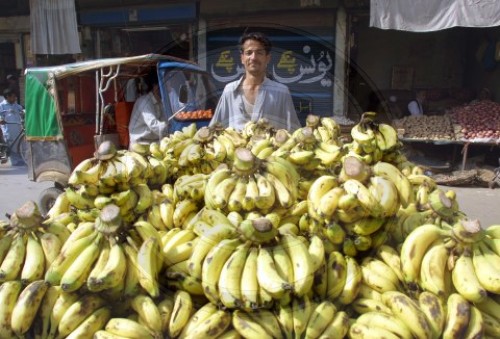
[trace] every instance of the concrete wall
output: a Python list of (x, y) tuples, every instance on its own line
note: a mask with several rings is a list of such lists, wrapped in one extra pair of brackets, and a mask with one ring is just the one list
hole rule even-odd
[(393, 66), (410, 66), (414, 71), (412, 88), (450, 88), (463, 86), (463, 75), (466, 58), (465, 57), (466, 46), (461, 29), (452, 29), (438, 32), (418, 33), (376, 29), (368, 27), (368, 17), (363, 17), (353, 27), (355, 34), (355, 41), (357, 45), (357, 52), (354, 60), (361, 69), (369, 75), (379, 89), (391, 89), (392, 72)]
[[(466, 83), (474, 84), (478, 90), (484, 87), (489, 88), (495, 101), (500, 102), (500, 60), (495, 62), (492, 69), (485, 67), (484, 59), (481, 59), (482, 53), (479, 52), (490, 42), (494, 44), (498, 41), (500, 43), (500, 27), (493, 28), (470, 30), (467, 41), (467, 60), (464, 77)], [(500, 58), (500, 55), (497, 51), (497, 54)]]

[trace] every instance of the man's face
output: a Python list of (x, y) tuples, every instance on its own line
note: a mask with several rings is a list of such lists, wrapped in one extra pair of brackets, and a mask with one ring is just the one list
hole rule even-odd
[(14, 94), (12, 94), (10, 95), (5, 97), (5, 99), (6, 99), (8, 103), (12, 104), (16, 102), (17, 98), (18, 97)]
[(247, 72), (253, 75), (261, 75), (266, 73), (267, 66), (271, 59), (271, 55), (266, 53), (263, 45), (259, 41), (249, 39), (244, 42), (243, 46), (243, 50), (241, 54), (241, 61), (245, 68), (246, 72)]

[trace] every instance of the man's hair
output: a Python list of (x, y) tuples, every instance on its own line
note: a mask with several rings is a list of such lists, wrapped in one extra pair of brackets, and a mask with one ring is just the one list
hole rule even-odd
[(246, 33), (242, 35), (239, 41), (240, 51), (243, 52), (243, 44), (248, 40), (254, 40), (260, 42), (264, 47), (265, 52), (266, 50), (266, 54), (269, 54), (271, 50), (272, 46), (271, 42), (265, 34), (258, 32), (249, 32), (251, 33)]
[(4, 88), (3, 95), (5, 98), (15, 94), (10, 88), (6, 88), (5, 90)]
[(152, 68), (149, 72), (149, 73), (144, 76), (144, 81), (148, 88), (148, 92), (152, 90), (154, 85), (158, 85), (158, 76), (156, 70), (156, 68)]

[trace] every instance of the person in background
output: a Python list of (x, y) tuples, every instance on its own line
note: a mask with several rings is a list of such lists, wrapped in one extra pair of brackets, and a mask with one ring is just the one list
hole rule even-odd
[(7, 88), (11, 90), (16, 96), (16, 102), (19, 103), (20, 95), (19, 85), (16, 76), (10, 74), (6, 76), (7, 84), (8, 82)]
[(131, 115), (129, 124), (130, 148), (134, 143), (145, 144), (150, 144), (151, 142), (158, 141), (162, 138), (167, 135), (168, 125), (166, 121), (160, 94), (157, 74), (155, 70), (153, 70), (144, 79), (149, 91), (148, 93), (139, 97), (135, 102)]
[(415, 99), (411, 101), (408, 105), (408, 110), (410, 114), (410, 115), (415, 116), (424, 115), (424, 108), (423, 106), (426, 100), (426, 93), (424, 90), (420, 90), (416, 92), (416, 94)]
[(232, 127), (240, 131), (248, 121), (257, 121), (262, 118), (267, 119), (272, 126), (278, 129), (294, 130), (301, 127), (293, 103), (288, 87), (270, 79), (266, 75), (268, 65), (271, 60), (271, 43), (267, 37), (261, 33), (256, 32), (244, 34), (239, 40), (241, 62), (245, 70), (245, 74), (240, 79), (227, 84), (218, 103), (210, 125), (221, 124), (226, 127)]
[[(23, 107), (17, 103), (17, 94), (8, 88), (4, 90), (3, 95), (5, 99), (0, 104), (0, 121), (3, 137), (6, 143), (10, 145), (22, 131), (22, 117)], [(22, 166), (26, 165), (19, 153), (18, 155), (16, 145), (14, 145), (11, 150), (10, 155), (10, 161), (12, 166)]]

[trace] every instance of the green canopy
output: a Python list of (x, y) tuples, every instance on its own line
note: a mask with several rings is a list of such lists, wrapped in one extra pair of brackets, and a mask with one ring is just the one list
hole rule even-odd
[(37, 73), (27, 73), (25, 79), (25, 94), (26, 116), (25, 120), (26, 134), (28, 140), (54, 140), (62, 138), (62, 132), (58, 120), (58, 116), (56, 113), (56, 104), (53, 97), (45, 85), (48, 78), (48, 74), (43, 72)]

